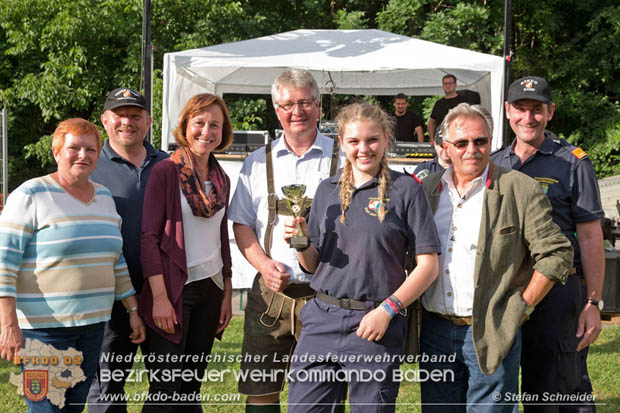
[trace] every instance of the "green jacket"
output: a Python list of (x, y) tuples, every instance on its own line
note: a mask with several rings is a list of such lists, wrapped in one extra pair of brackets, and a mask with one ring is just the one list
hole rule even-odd
[[(473, 339), (479, 365), (482, 372), (489, 375), (495, 372), (510, 349), (516, 336), (526, 305), (521, 295), (528, 284), (535, 269), (554, 282), (564, 283), (571, 269), (573, 257), (572, 245), (552, 220), (550, 203), (535, 180), (520, 172), (504, 169), (491, 163), (489, 170), (491, 181), (485, 192), (475, 268), (475, 286), (472, 316)], [(440, 184), (443, 171), (429, 176), (424, 180), (424, 189), (429, 199), (432, 210), (436, 211), (440, 197)]]

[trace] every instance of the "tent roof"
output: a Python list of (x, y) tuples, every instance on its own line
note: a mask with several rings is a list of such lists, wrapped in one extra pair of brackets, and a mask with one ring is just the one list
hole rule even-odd
[(393, 95), (400, 92), (410, 95), (442, 95), (441, 77), (447, 73), (455, 74), (459, 87), (477, 90), (496, 119), (501, 115), (503, 80), (503, 59), (500, 57), (442, 45), (378, 30), (297, 30), (249, 40), (166, 54), (164, 60), (164, 101), (162, 134), (169, 136), (170, 123), (175, 121), (184, 103), (195, 93), (209, 92), (221, 95), (228, 93), (269, 94), (274, 79), (283, 69), (292, 67), (310, 70), (317, 81), (322, 93), (378, 95)]

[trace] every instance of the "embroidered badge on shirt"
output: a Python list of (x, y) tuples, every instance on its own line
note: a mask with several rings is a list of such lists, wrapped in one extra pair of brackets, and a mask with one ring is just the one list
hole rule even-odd
[(587, 154), (583, 149), (579, 148), (575, 148), (571, 153), (576, 157), (579, 159), (581, 159), (588, 155)]
[(381, 205), (385, 205), (390, 200), (388, 199), (381, 200), (380, 198), (375, 198), (371, 197), (370, 196), (368, 205), (365, 209), (366, 213), (372, 216), (377, 216)]
[(555, 179), (551, 178), (543, 177), (536, 177), (533, 179), (536, 179), (539, 183), (544, 194), (547, 195), (549, 188), (550, 185), (557, 183), (559, 183), (559, 181)]
[(415, 175), (411, 175), (420, 183), (421, 183), (421, 180), (425, 178), (425, 177), (429, 175), (430, 171), (429, 169), (425, 169), (420, 171)]

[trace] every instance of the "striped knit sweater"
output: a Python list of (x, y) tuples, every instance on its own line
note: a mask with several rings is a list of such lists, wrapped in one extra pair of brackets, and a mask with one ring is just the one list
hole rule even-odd
[(135, 293), (131, 284), (122, 250), (122, 237), (120, 231), (121, 218), (116, 211), (112, 195), (104, 186), (94, 183), (96, 192), (93, 200), (86, 204), (76, 199), (65, 191), (49, 175), (27, 181), (14, 191), (9, 198), (0, 218), (0, 297), (15, 297), (19, 324), (22, 329), (80, 326), (109, 320), (114, 299), (122, 299)]

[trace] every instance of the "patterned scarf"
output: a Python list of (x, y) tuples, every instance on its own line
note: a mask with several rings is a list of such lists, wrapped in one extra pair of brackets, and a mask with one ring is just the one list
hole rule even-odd
[(179, 180), (179, 184), (192, 211), (193, 215), (207, 218), (211, 217), (226, 205), (227, 198), (229, 189), (226, 178), (226, 174), (215, 158), (213, 152), (209, 156), (209, 180), (212, 182), (213, 186), (209, 193), (205, 194), (204, 182), (201, 182), (196, 171), (193, 166), (191, 157), (186, 149), (180, 148), (170, 156), (175, 165)]

